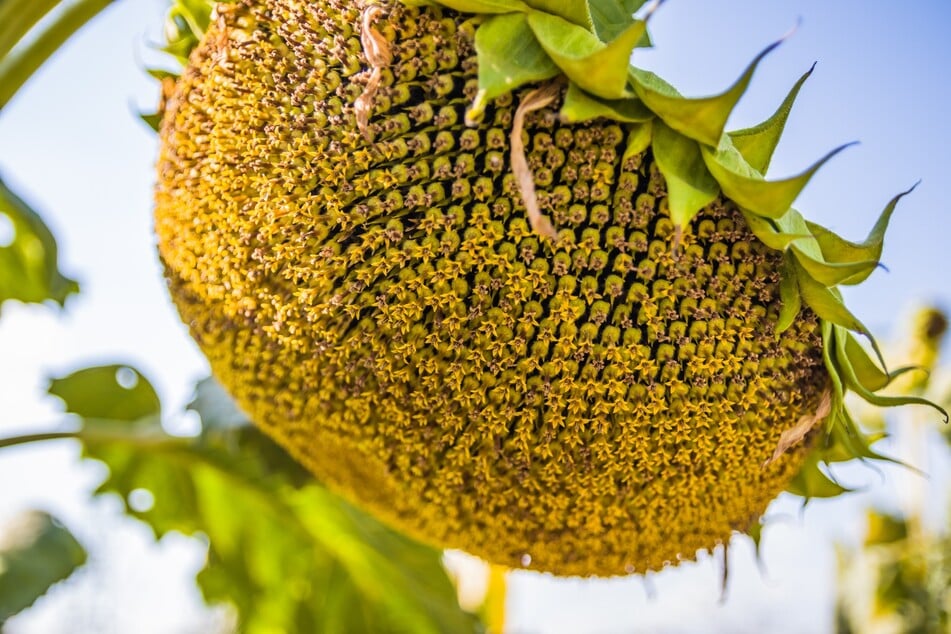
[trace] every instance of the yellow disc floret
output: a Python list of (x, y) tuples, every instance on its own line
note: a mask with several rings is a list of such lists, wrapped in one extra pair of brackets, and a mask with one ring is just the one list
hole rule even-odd
[[(375, 23), (392, 59), (376, 72), (373, 100), (363, 98), (370, 76), (360, 32), (363, 3), (337, 0), (248, 0), (224, 6), (193, 56), (163, 119), (156, 216), (160, 250), (175, 301), (216, 373), (257, 423), (326, 484), (422, 540), (471, 552), (494, 562), (566, 574), (611, 575), (653, 570), (729, 540), (732, 531), (746, 531), (797, 472), (811, 443), (799, 443), (766, 467), (785, 431), (817, 409), (827, 382), (817, 321), (807, 309), (778, 337), (780, 255), (757, 240), (732, 202), (719, 196), (679, 235), (668, 213), (665, 181), (648, 150), (627, 157), (629, 128), (604, 118), (568, 126), (549, 107), (527, 114), (521, 134), (539, 205), (558, 233), (554, 240), (532, 230), (511, 164), (510, 139), (519, 93), (490, 101), (478, 126), (466, 127), (465, 111), (477, 91), (473, 19), (449, 11), (382, 3), (384, 16)], [(354, 106), (362, 97), (369, 111), (362, 126)]]

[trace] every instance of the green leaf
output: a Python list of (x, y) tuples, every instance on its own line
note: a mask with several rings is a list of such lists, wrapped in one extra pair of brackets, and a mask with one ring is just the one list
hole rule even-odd
[(87, 560), (86, 551), (63, 525), (47, 513), (39, 511), (26, 511), (0, 530), (0, 626), (9, 618), (29, 607), (56, 583), (67, 578)]
[(157, 418), (161, 412), (160, 400), (154, 388), (142, 374), (129, 366), (116, 364), (81, 369), (62, 378), (52, 379), (47, 392), (63, 401), (67, 412), (85, 418), (134, 422), (140, 419)]
[(770, 118), (756, 126), (728, 133), (733, 144), (749, 165), (762, 174), (766, 174), (769, 165), (773, 154), (778, 144), (796, 98), (802, 86), (815, 69), (815, 63), (796, 83), (778, 109)]
[(783, 252), (787, 250), (791, 244), (798, 240), (811, 238), (810, 234), (804, 234), (786, 233), (776, 227), (774, 221), (759, 216), (742, 208), (741, 210), (749, 227), (756, 237), (768, 247), (775, 250)]
[[(589, 9), (595, 31), (601, 41), (606, 42), (613, 41), (634, 21), (633, 16), (646, 2), (646, 0), (589, 0)], [(637, 46), (649, 46), (649, 39), (646, 33)]]
[(747, 68), (738, 80), (726, 91), (718, 95), (701, 98), (684, 98), (668, 84), (652, 73), (632, 67), (630, 75), (637, 95), (670, 127), (695, 140), (710, 147), (717, 147), (730, 114), (745, 91), (759, 62), (782, 42), (780, 40), (763, 50)]
[(574, 0), (566, 2), (563, 0), (525, 0), (525, 3), (537, 10), (561, 17), (566, 20), (587, 30), (592, 30), (594, 27), (587, 0)]
[(551, 58), (570, 80), (589, 93), (608, 100), (619, 99), (631, 96), (627, 89), (629, 61), (634, 47), (646, 32), (646, 22), (637, 21), (623, 31), (617, 38), (606, 44), (590, 31), (550, 14), (533, 11), (528, 14), (528, 22), (539, 42)]
[(475, 46), (478, 58), (478, 74), (479, 92), (467, 115), (467, 119), (477, 119), (482, 113), (488, 102), (527, 83), (541, 81), (557, 76), (560, 71), (541, 46), (529, 26), (525, 13), (511, 13), (488, 18), (477, 30), (475, 36)]
[(62, 305), (68, 296), (79, 291), (77, 282), (64, 276), (58, 268), (58, 252), (54, 237), (37, 212), (10, 190), (0, 178), (0, 229), (6, 221), (12, 230), (12, 238), (8, 243), (0, 242), (0, 310), (7, 299), (30, 303), (39, 303), (50, 300)]
[(778, 219), (788, 212), (796, 198), (818, 169), (827, 161), (851, 144), (847, 144), (835, 149), (799, 175), (784, 179), (772, 181), (766, 181), (746, 163), (738, 152), (721, 149), (714, 151), (704, 147), (702, 154), (709, 171), (720, 184), (725, 195), (742, 207), (765, 217)]
[(714, 200), (719, 193), (719, 185), (706, 169), (698, 143), (673, 130), (660, 120), (655, 120), (653, 127), (653, 140), (652, 144), (655, 160), (667, 183), (668, 206), (674, 225), (684, 228), (699, 211)]
[(860, 276), (866, 277), (878, 266), (878, 262), (874, 260), (868, 261), (835, 263), (830, 263), (821, 258), (816, 258), (808, 254), (800, 245), (806, 241), (795, 242), (791, 247), (799, 262), (812, 278), (829, 287), (843, 284)]
[(650, 147), (653, 135), (653, 126), (652, 121), (648, 121), (640, 124), (631, 124), (628, 128), (628, 135), (625, 150), (622, 159), (625, 160), (635, 155), (643, 153)]
[[(835, 352), (839, 368), (846, 387), (871, 404), (881, 407), (891, 407), (915, 404), (923, 405), (933, 408), (943, 415), (945, 422), (949, 421), (949, 413), (939, 405), (925, 398), (911, 395), (886, 395), (878, 394), (867, 388), (852, 365), (853, 356), (849, 354), (850, 350), (847, 345), (848, 333), (843, 327), (837, 327), (835, 339), (836, 345)], [(854, 347), (850, 352), (855, 353)]]
[(601, 117), (620, 122), (632, 122), (641, 123), (649, 121), (654, 117), (653, 113), (639, 100), (635, 98), (615, 100), (605, 100), (589, 94), (573, 83), (569, 83), (560, 112), (563, 121), (570, 123), (578, 123)]
[[(845, 240), (833, 232), (815, 223), (806, 221), (810, 231), (815, 237), (825, 259), (830, 262), (854, 262), (862, 260), (879, 261), (882, 253), (884, 237), (893, 212), (901, 199), (913, 191), (917, 186), (917, 182), (914, 186), (894, 197), (883, 210), (865, 241), (861, 243), (856, 243)], [(871, 271), (861, 274), (841, 283), (850, 284), (857, 284), (866, 279)]]
[(816, 281), (796, 262), (796, 273), (802, 299), (820, 318), (829, 322), (863, 334), (871, 339), (871, 335), (867, 328), (846, 308), (838, 292), (832, 290)]
[(817, 453), (813, 452), (806, 460), (799, 472), (790, 482), (786, 490), (802, 497), (807, 501), (814, 498), (831, 498), (852, 491), (835, 482), (823, 473), (819, 467), (819, 458)]
[[(83, 444), (85, 457), (105, 462), (110, 474), (96, 493), (118, 493), (129, 514), (147, 523), (159, 537), (170, 531), (204, 535), (209, 549), (205, 567), (198, 575), (199, 585), (208, 603), (230, 603), (237, 611), (239, 631), (253, 634), (275, 632), (474, 632), (477, 625), (474, 617), (459, 609), (454, 589), (442, 566), (440, 551), (419, 544), (387, 528), (322, 487), (282, 449), (252, 426), (216, 382), (202, 380), (189, 407), (201, 415), (202, 433), (190, 438), (167, 435), (156, 416), (132, 421), (86, 419), (77, 437)], [(150, 505), (135, 502), (142, 489), (151, 493)]]
[(781, 307), (775, 330), (777, 337), (791, 326), (801, 309), (802, 302), (798, 285), (796, 270), (791, 261), (789, 256), (785, 254), (780, 272), (780, 291)]

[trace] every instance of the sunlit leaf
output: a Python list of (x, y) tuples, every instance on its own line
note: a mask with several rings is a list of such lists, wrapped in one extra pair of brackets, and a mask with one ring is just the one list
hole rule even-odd
[(615, 100), (605, 100), (589, 94), (575, 84), (570, 83), (562, 103), (560, 114), (564, 121), (570, 123), (579, 123), (600, 117), (604, 117), (614, 121), (644, 123), (654, 118), (653, 113), (639, 100), (635, 98)]
[(478, 60), (478, 75), (479, 93), (467, 117), (478, 117), (489, 101), (527, 83), (545, 80), (558, 75), (560, 71), (541, 46), (529, 26), (525, 13), (512, 13), (490, 17), (476, 30), (475, 43)]
[(634, 48), (646, 31), (646, 22), (637, 21), (630, 25), (618, 37), (606, 44), (589, 31), (554, 15), (534, 11), (528, 14), (528, 22), (541, 45), (551, 58), (570, 80), (592, 95), (610, 100), (632, 96), (627, 89), (629, 61)]
[(47, 513), (39, 511), (29, 511), (18, 516), (0, 530), (0, 626), (12, 616), (29, 607), (56, 583), (68, 577), (86, 561), (86, 551), (63, 525)]

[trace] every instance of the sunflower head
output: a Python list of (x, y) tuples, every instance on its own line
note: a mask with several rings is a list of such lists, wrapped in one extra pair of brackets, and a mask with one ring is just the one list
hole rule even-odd
[(770, 182), (763, 177), (802, 78), (773, 117), (756, 128), (727, 133), (723, 127), (757, 63), (722, 95), (687, 100), (656, 76), (628, 65), (632, 49), (646, 42), (645, 22), (631, 17), (638, 3), (456, 0), (437, 3), (247, 0), (219, 6), (167, 104), (162, 126), (155, 226), (173, 297), (218, 377), (259, 424), (323, 482), (420, 539), (506, 564), (575, 575), (612, 575), (658, 569), (754, 529), (767, 504), (786, 487), (808, 496), (831, 494), (818, 463), (844, 456), (876, 457), (843, 405), (846, 389), (882, 401), (874, 392), (892, 378), (855, 339), (869, 332), (842, 304), (835, 285), (860, 282), (876, 267), (893, 200), (865, 242), (850, 243), (804, 218), (790, 206), (819, 164), (792, 178)]

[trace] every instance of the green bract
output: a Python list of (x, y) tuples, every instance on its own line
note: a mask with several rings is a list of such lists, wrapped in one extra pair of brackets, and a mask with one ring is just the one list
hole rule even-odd
[[(628, 63), (636, 46), (647, 44), (646, 21), (661, 2), (655, 2), (643, 20), (633, 16), (646, 3), (642, 0), (575, 0), (568, 2), (505, 0), (402, 0), (409, 6), (438, 6), (486, 16), (476, 31), (479, 91), (468, 112), (467, 121), (477, 121), (489, 101), (531, 83), (562, 77), (568, 81), (559, 113), (564, 122), (582, 122), (601, 117), (628, 125), (628, 156), (650, 149), (668, 185), (668, 210), (679, 231), (721, 194), (736, 203), (752, 231), (765, 245), (784, 254), (781, 286), (782, 308), (776, 333), (787, 329), (805, 305), (821, 319), (825, 362), (831, 380), (832, 404), (825, 425), (830, 440), (816, 450), (790, 488), (806, 498), (834, 496), (846, 490), (822, 474), (817, 465), (856, 458), (891, 460), (869, 448), (880, 437), (867, 435), (858, 426), (844, 403), (848, 391), (881, 408), (915, 403), (934, 407), (948, 420), (948, 412), (925, 398), (876, 394), (909, 368), (888, 371), (878, 345), (865, 325), (846, 308), (836, 286), (862, 283), (879, 264), (885, 233), (898, 201), (912, 189), (892, 198), (863, 242), (850, 242), (824, 227), (807, 220), (791, 205), (821, 166), (847, 146), (836, 148), (798, 175), (770, 181), (764, 178), (794, 102), (814, 66), (797, 81), (774, 114), (758, 126), (726, 132), (728, 118), (748, 86), (760, 61), (783, 41), (774, 42), (757, 55), (733, 85), (719, 95), (686, 98), (662, 78)], [(877, 360), (871, 358), (852, 333), (866, 336)]]

